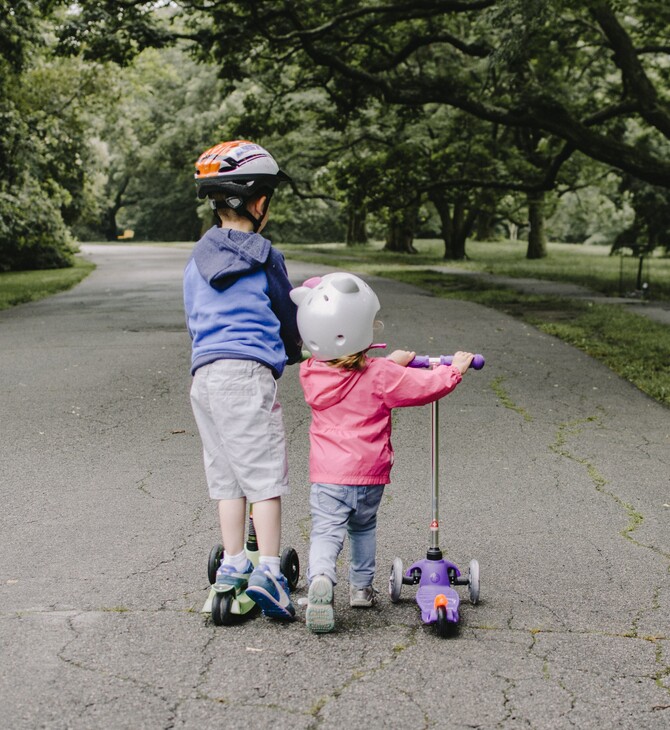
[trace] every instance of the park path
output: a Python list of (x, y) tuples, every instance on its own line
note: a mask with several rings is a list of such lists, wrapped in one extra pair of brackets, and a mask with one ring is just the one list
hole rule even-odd
[[(206, 495), (198, 438), (188, 403), (189, 344), (181, 306), (181, 273), (189, 251), (173, 246), (88, 246), (83, 250), (99, 267), (73, 291), (0, 313), (1, 420), (0, 481), (3, 503), (0, 593), (0, 728), (195, 728), (248, 724), (281, 728), (667, 728), (670, 724), (670, 412), (584, 354), (505, 315), (471, 303), (441, 300), (398, 282), (370, 279), (380, 298), (388, 345), (436, 355), (462, 348), (485, 353), (485, 370), (470, 374), (442, 406), (442, 548), (462, 567), (476, 556), (482, 571), (482, 602), (475, 608), (464, 602), (460, 635), (445, 641), (421, 625), (410, 587), (395, 606), (386, 595), (386, 576), (395, 555), (406, 564), (423, 556), (428, 540), (430, 460), (429, 410), (403, 409), (393, 418), (396, 466), (379, 515), (377, 607), (367, 612), (346, 607), (346, 554), (336, 595), (338, 631), (324, 636), (310, 635), (302, 620), (282, 626), (260, 618), (230, 629), (216, 628), (199, 613), (207, 592), (205, 559), (217, 536), (215, 512)], [(284, 542), (297, 548), (304, 565), (308, 549), (307, 411), (294, 367), (279, 382), (286, 423), (293, 490), (284, 507)], [(324, 268), (288, 262), (295, 284)], [(295, 597), (305, 598), (304, 578)]]

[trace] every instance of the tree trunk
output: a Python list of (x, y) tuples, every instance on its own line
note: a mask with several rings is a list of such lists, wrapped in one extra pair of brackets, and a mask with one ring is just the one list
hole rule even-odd
[(489, 191), (484, 191), (478, 198), (478, 211), (476, 215), (476, 221), (474, 229), (474, 236), (477, 241), (489, 241), (494, 239), (494, 225), (496, 210), (496, 197)]
[(429, 197), (435, 206), (439, 215), (441, 223), (441, 232), (445, 247), (444, 260), (466, 260), (466, 241), (472, 230), (476, 217), (476, 212), (472, 210), (468, 212), (466, 208), (466, 200), (462, 198), (457, 200), (452, 206), (447, 197), (442, 191), (432, 191)]
[(526, 259), (539, 259), (547, 256), (547, 244), (544, 226), (544, 204), (545, 192), (529, 194), (527, 198), (528, 206), (529, 229), (527, 253)]
[(130, 177), (125, 177), (114, 198), (114, 202), (105, 210), (104, 215), (103, 229), (108, 241), (113, 241), (117, 239), (118, 231), (118, 227), (116, 217), (119, 211), (124, 204), (123, 197), (130, 181)]
[(347, 213), (346, 245), (349, 246), (364, 244), (368, 242), (366, 226), (366, 212), (365, 208), (357, 208), (350, 206)]
[(387, 251), (405, 253), (416, 253), (417, 251), (413, 244), (413, 240), (418, 218), (419, 205), (396, 210), (390, 213), (389, 222), (384, 250)]

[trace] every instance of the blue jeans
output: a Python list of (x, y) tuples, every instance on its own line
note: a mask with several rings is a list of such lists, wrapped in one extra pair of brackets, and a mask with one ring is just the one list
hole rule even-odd
[(308, 576), (310, 583), (317, 575), (326, 575), (335, 585), (336, 581), (336, 561), (343, 547), (345, 535), (348, 531), (350, 545), (350, 560), (349, 579), (350, 585), (360, 588), (372, 585), (375, 573), (376, 534), (377, 514), (385, 485), (339, 485), (315, 483), (311, 488), (310, 500), (312, 524)]

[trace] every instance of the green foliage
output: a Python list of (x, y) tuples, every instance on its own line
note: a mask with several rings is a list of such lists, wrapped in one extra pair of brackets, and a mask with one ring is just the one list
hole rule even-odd
[[(29, 217), (13, 207), (34, 194), (26, 181), (40, 179), (40, 192), (53, 204), (40, 206), (40, 215), (60, 218), (43, 224), (57, 249), (68, 249), (67, 231), (114, 239), (121, 229), (133, 228), (138, 239), (193, 239), (209, 221), (192, 192), (193, 161), (203, 149), (224, 139), (248, 137), (268, 147), (296, 181), (274, 200), (271, 229), (278, 240), (336, 240), (366, 219), (368, 231), (402, 234), (409, 243), (416, 229), (440, 230), (448, 258), (464, 258), (466, 238), (474, 231), (483, 239), (508, 224), (527, 225), (527, 196), (544, 192), (554, 227), (566, 241), (597, 235), (612, 241), (628, 221), (620, 213), (632, 204), (636, 214), (635, 238), (665, 244), (668, 236), (667, 197), (650, 183), (670, 184), (668, 95), (670, 68), (664, 51), (669, 11), (661, 0), (634, 0), (630, 3), (565, 0), (501, 0), (470, 3), (384, 3), (356, 0), (274, 2), (270, 0), (222, 0), (207, 4), (86, 0), (74, 4), (53, 0), (0, 2), (0, 189), (6, 216)], [(647, 187), (625, 183), (625, 192), (603, 177), (602, 162), (645, 180)], [(0, 260), (14, 243), (0, 240)], [(619, 214), (600, 215), (608, 206)]]
[(61, 268), (72, 264), (73, 241), (56, 204), (35, 181), (27, 180), (21, 187), (14, 187), (12, 192), (0, 191), (0, 271)]
[(343, 240), (345, 235), (344, 224), (339, 205), (331, 201), (316, 199), (305, 201), (299, 201), (287, 191), (280, 190), (273, 198), (267, 230), (267, 234), (275, 242), (300, 243), (307, 243)]
[(56, 268), (70, 265), (73, 241), (68, 225), (81, 215), (85, 177), (82, 165), (82, 152), (87, 146), (86, 132), (87, 102), (97, 83), (95, 67), (82, 68), (78, 62), (58, 62), (49, 57), (46, 28), (48, 13), (56, 3), (38, 3), (18, 2), (5, 14), (0, 12), (0, 36), (9, 41), (0, 48), (0, 67), (6, 72), (0, 75), (0, 114), (3, 123), (0, 127), (0, 271), (39, 268)]
[(2, 52), (0, 56), (0, 80), (6, 77), (7, 72), (20, 73), (23, 69), (28, 59), (31, 47), (38, 41), (38, 32), (39, 20), (42, 10), (47, 10), (49, 2), (30, 2), (26, 0), (0, 0), (0, 48)]
[(118, 70), (108, 85), (106, 111), (98, 117), (94, 128), (98, 181), (96, 214), (88, 216), (85, 222), (88, 234), (112, 240), (125, 228), (134, 229), (136, 238), (143, 240), (192, 240), (198, 236), (201, 229), (193, 180), (194, 162), (202, 150), (219, 141), (217, 127), (225, 113), (215, 69), (199, 66), (179, 49), (148, 50), (137, 57), (130, 68)]
[(172, 39), (163, 22), (164, 15), (157, 11), (159, 4), (152, 2), (133, 2), (121, 4), (113, 0), (84, 0), (69, 8), (68, 12), (61, 17), (58, 29), (59, 40), (58, 53), (68, 56), (79, 55), (88, 60), (112, 62), (124, 66), (129, 65), (139, 53), (146, 48), (156, 48), (163, 47)]
[(597, 185), (592, 185), (573, 191), (569, 191), (558, 199), (554, 208), (547, 221), (547, 230), (550, 240), (571, 243), (582, 243), (612, 246), (618, 235), (632, 224), (634, 215), (629, 196), (620, 192), (618, 186), (619, 182), (613, 174), (599, 180)]

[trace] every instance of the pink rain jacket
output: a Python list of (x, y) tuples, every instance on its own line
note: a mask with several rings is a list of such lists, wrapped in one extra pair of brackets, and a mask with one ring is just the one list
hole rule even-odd
[(391, 410), (398, 407), (417, 406), (432, 402), (451, 392), (462, 379), (460, 371), (452, 366), (441, 366), (426, 370), (403, 367), (384, 357), (367, 358), (365, 370), (353, 371), (333, 367), (312, 358), (301, 364), (300, 377), (306, 401), (313, 411), (310, 429), (310, 478), (312, 482), (354, 485), (389, 484), (394, 450), (391, 444)]

